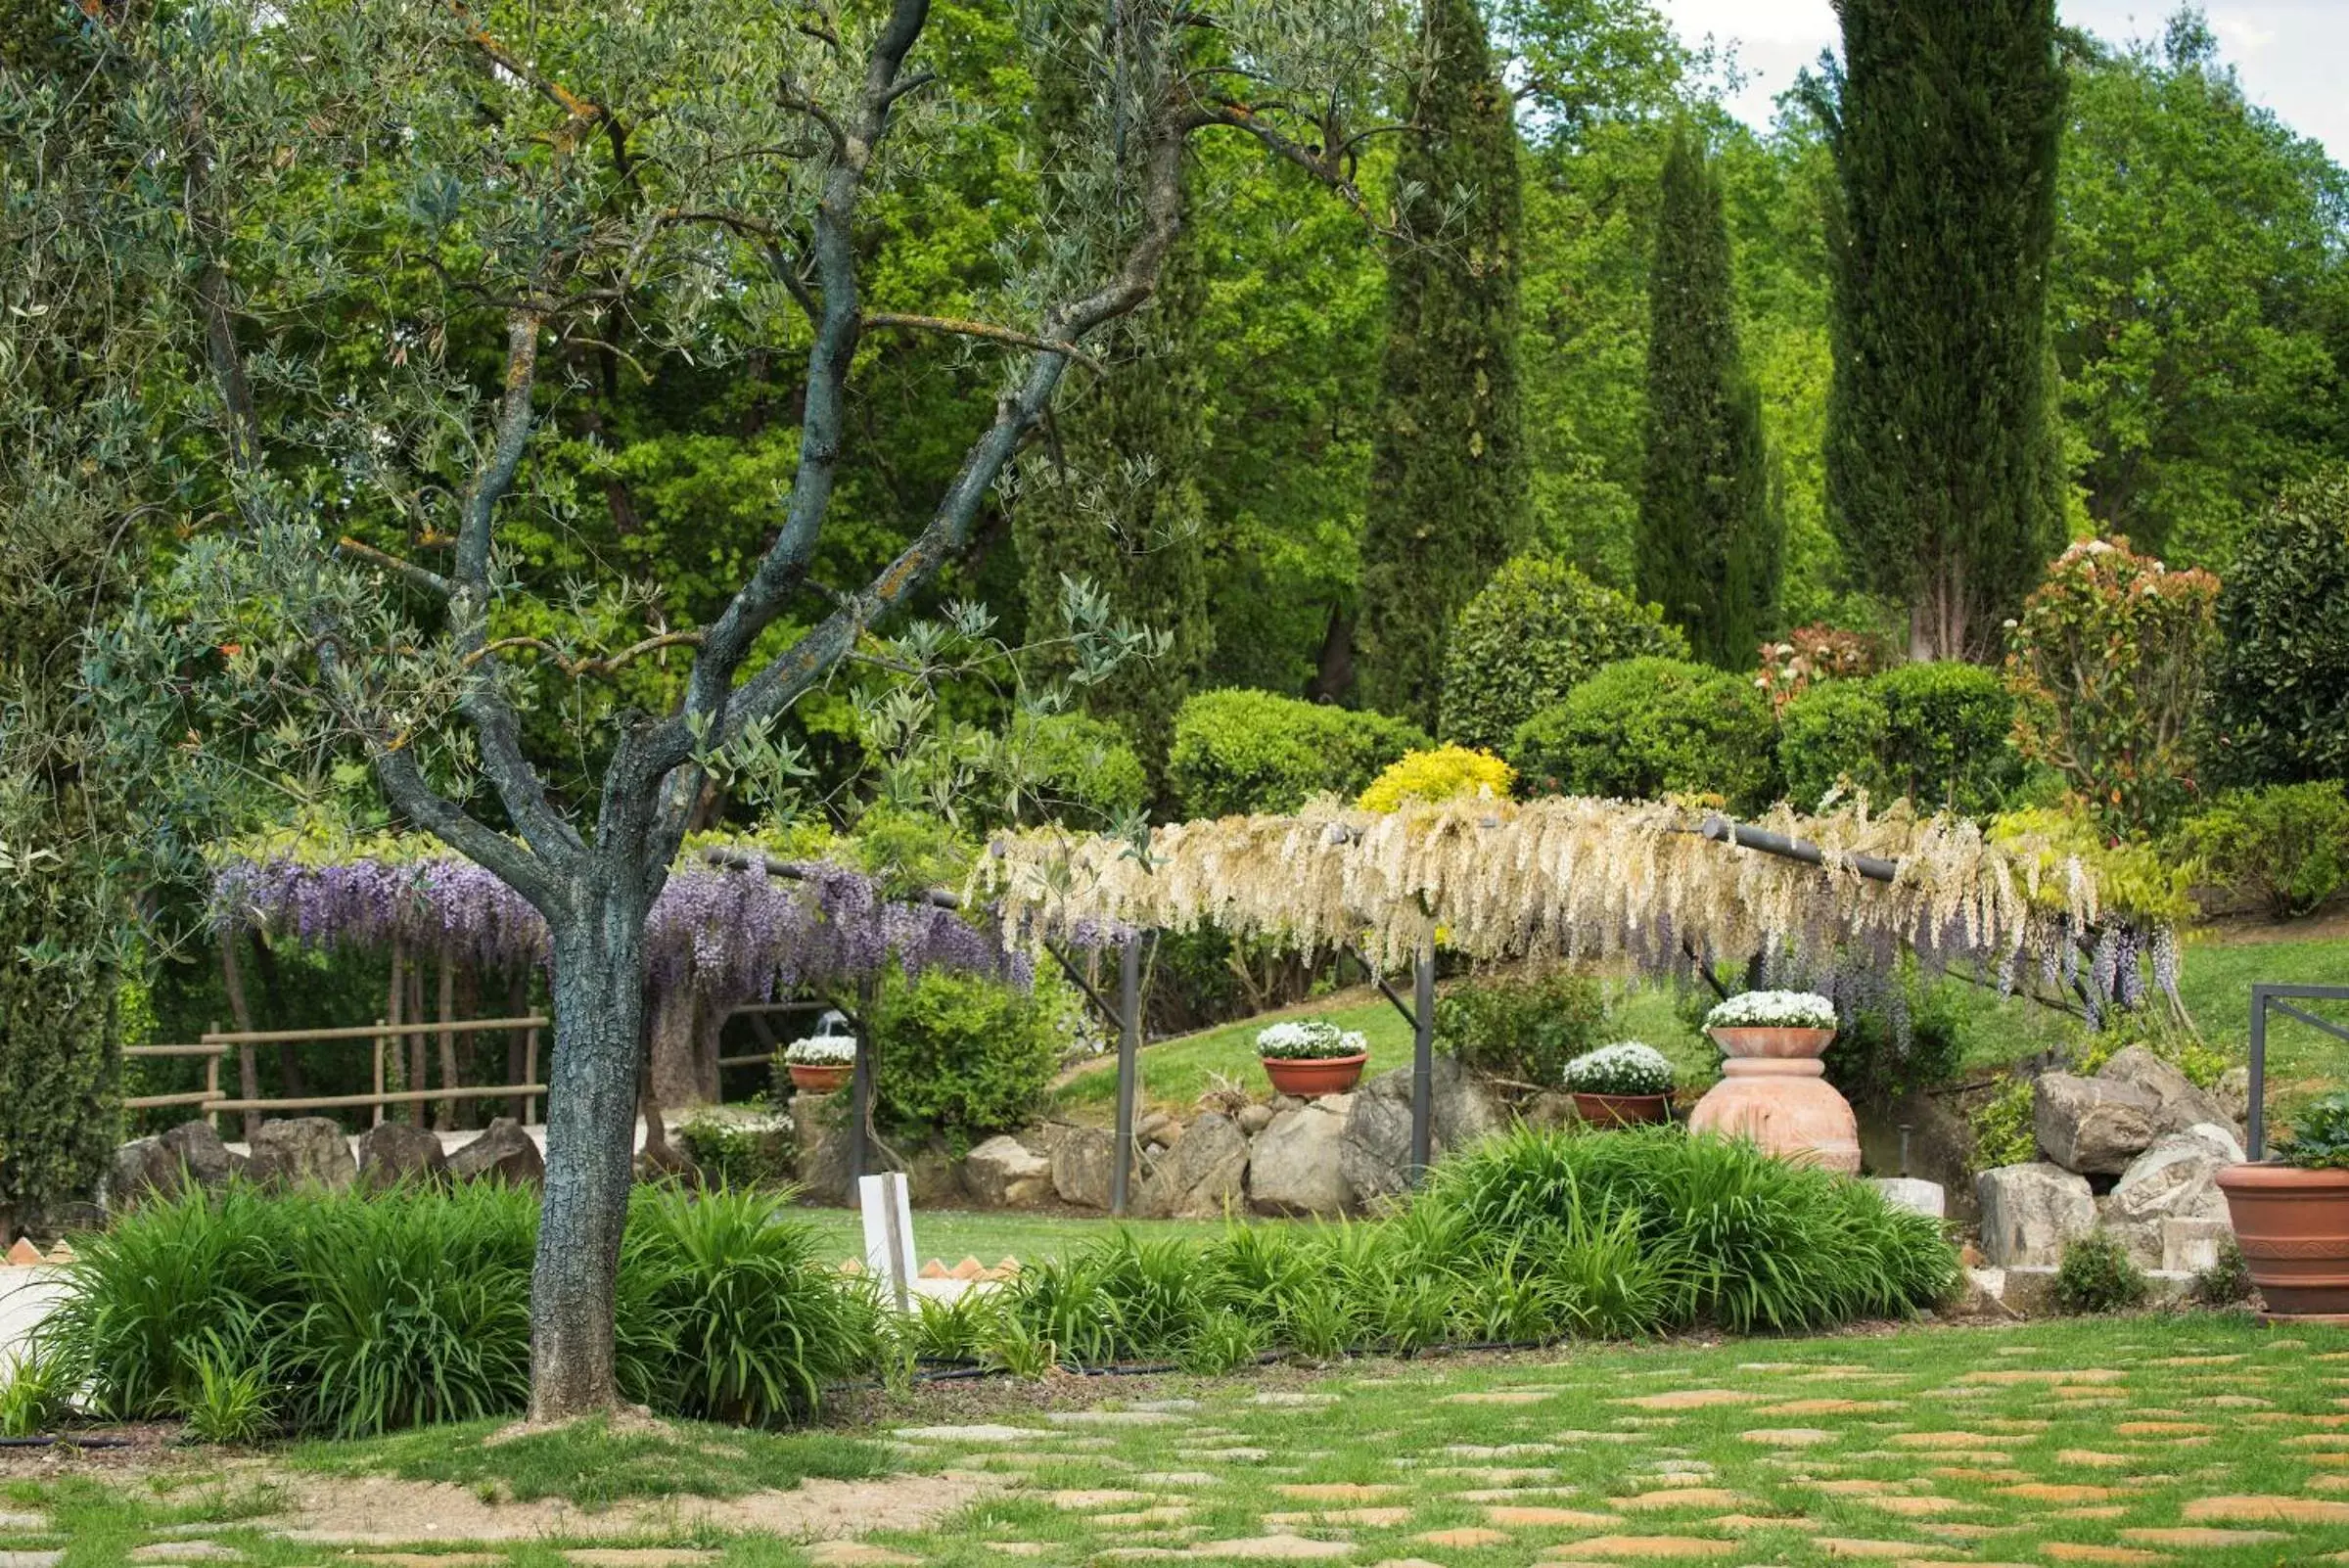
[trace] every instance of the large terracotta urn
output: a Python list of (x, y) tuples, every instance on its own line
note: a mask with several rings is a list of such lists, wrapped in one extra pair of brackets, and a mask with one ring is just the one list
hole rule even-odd
[(2281, 1163), (2237, 1164), (2221, 1170), (2217, 1176), (2242, 1255), (2271, 1317), (2349, 1321), (2349, 1169), (2299, 1169)]
[(1726, 1052), (1722, 1080), (1699, 1102), (1688, 1118), (1688, 1130), (1747, 1139), (1773, 1155), (1805, 1161), (1841, 1174), (1856, 1175), (1862, 1163), (1856, 1116), (1846, 1099), (1826, 1081), (1819, 1055), (1835, 1035), (1831, 1029), (1722, 1028), (1708, 1031)]

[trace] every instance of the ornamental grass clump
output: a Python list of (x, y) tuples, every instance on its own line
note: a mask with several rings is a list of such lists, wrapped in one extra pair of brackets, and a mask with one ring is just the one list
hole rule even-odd
[(1276, 1023), (1257, 1033), (1256, 1043), (1260, 1058), (1267, 1060), (1334, 1060), (1364, 1054), (1368, 1047), (1364, 1033), (1341, 1030), (1335, 1023), (1320, 1019), (1302, 1019)]
[(1571, 1092), (1624, 1096), (1668, 1096), (1675, 1087), (1675, 1073), (1670, 1063), (1659, 1051), (1639, 1040), (1626, 1040), (1598, 1048), (1572, 1059), (1562, 1072), (1563, 1086)]
[[(403, 1187), (380, 1194), (302, 1192), (271, 1196), (241, 1187), (150, 1200), (101, 1233), (78, 1238), (67, 1295), (39, 1334), (42, 1365), (69, 1370), (91, 1413), (116, 1420), (187, 1417), (204, 1431), (245, 1439), (269, 1426), (346, 1437), (521, 1412), (527, 1407), (530, 1367), (529, 1282), (538, 1224), (537, 1195), (492, 1182), (450, 1188)], [(622, 1256), (616, 1334), (619, 1379), (627, 1398), (667, 1413), (770, 1424), (807, 1414), (825, 1385), (871, 1370), (879, 1358), (879, 1312), (868, 1287), (823, 1268), (814, 1232), (787, 1215), (788, 1193), (640, 1191)]]
[(1815, 992), (1784, 991), (1749, 991), (1729, 997), (1715, 1005), (1705, 1017), (1706, 1029), (1784, 1028), (1789, 1029), (1836, 1029), (1837, 1017), (1832, 1000)]

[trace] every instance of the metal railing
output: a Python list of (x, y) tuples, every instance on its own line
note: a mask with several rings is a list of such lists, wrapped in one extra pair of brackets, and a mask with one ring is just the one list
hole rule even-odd
[(2267, 1023), (2271, 1009), (2339, 1039), (2349, 1040), (2349, 1028), (2292, 1004), (2296, 1001), (2349, 1001), (2349, 986), (2322, 986), (2257, 982), (2251, 987), (2248, 1082), (2247, 1150), (2250, 1160), (2262, 1160), (2265, 1150), (2264, 1101)]

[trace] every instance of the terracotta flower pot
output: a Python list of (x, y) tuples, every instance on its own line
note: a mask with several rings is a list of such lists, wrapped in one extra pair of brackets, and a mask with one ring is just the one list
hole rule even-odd
[(1712, 1132), (1750, 1141), (1769, 1153), (1855, 1176), (1862, 1164), (1856, 1117), (1846, 1099), (1824, 1080), (1823, 1063), (1810, 1059), (1732, 1056), (1723, 1063), (1725, 1077), (1699, 1102), (1686, 1120), (1690, 1132)]
[(1728, 1058), (1803, 1059), (1819, 1057), (1836, 1034), (1834, 1028), (1794, 1028), (1770, 1026), (1713, 1028), (1706, 1031)]
[(2303, 1169), (2268, 1161), (2221, 1169), (2216, 1179), (2228, 1202), (2231, 1222), (2242, 1253), (2271, 1316), (2349, 1318), (2349, 1169)]
[(1275, 1091), (1282, 1094), (1310, 1098), (1351, 1090), (1359, 1079), (1367, 1059), (1367, 1051), (1341, 1057), (1302, 1059), (1294, 1058), (1260, 1058)]
[(1670, 1095), (1627, 1095), (1574, 1091), (1572, 1095), (1578, 1114), (1585, 1122), (1600, 1128), (1658, 1123), (1669, 1120)]
[(790, 1063), (788, 1069), (793, 1084), (802, 1092), (819, 1094), (835, 1092), (847, 1084), (852, 1073), (852, 1064), (829, 1065), (813, 1065)]

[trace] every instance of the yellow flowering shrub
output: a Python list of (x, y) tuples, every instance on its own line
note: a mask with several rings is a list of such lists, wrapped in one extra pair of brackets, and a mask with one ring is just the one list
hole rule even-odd
[(1496, 799), (1507, 799), (1515, 779), (1514, 769), (1492, 753), (1447, 744), (1432, 750), (1409, 752), (1389, 766), (1360, 794), (1356, 805), (1362, 810), (1392, 812), (1407, 803), (1434, 803), (1487, 792)]

